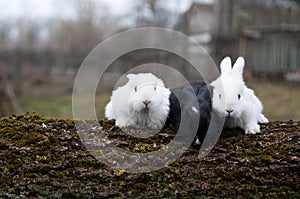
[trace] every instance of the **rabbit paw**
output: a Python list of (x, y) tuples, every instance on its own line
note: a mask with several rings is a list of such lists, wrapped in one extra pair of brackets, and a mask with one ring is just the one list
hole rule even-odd
[(260, 114), (259, 121), (258, 122), (262, 124), (266, 124), (270, 122), (269, 121), (263, 114)]
[(256, 124), (252, 124), (245, 128), (245, 134), (255, 134), (260, 132), (260, 126), (259, 125), (255, 123)]

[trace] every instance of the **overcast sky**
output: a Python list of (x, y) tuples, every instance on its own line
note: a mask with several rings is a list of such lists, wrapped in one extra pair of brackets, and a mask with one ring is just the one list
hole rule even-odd
[[(74, 10), (71, 5), (77, 0), (13, 0), (0, 0), (0, 6), (1, 10), (0, 15), (0, 19), (7, 20), (17, 18), (23, 18), (23, 17), (35, 20), (39, 20), (44, 19), (55, 17), (67, 18), (71, 18), (75, 16)], [(95, 0), (104, 5), (106, 5), (113, 15), (119, 15), (126, 14), (130, 9), (136, 0)], [(190, 5), (192, 1), (212, 2), (214, 0), (163, 0), (170, 2), (169, 5), (170, 9), (175, 9), (181, 11), (185, 11)]]
[(1, 19), (18, 18), (23, 17), (40, 20), (38, 19), (44, 19), (56, 16), (67, 17), (72, 17), (73, 13), (72, 14), (72, 9), (68, 8), (67, 3), (67, 2), (70, 3), (69, 0), (65, 1), (53, 0), (0, 0), (0, 9), (1, 7), (0, 17)]

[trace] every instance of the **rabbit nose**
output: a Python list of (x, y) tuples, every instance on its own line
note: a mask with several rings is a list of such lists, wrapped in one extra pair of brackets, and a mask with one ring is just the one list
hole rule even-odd
[(226, 109), (226, 112), (230, 114), (231, 113), (234, 111), (231, 109)]
[(147, 105), (146, 106), (150, 104), (152, 102), (149, 100), (145, 100), (144, 99), (143, 104)]

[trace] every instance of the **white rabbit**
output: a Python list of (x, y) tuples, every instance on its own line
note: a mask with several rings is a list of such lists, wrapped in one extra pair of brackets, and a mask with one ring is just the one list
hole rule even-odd
[(113, 91), (110, 102), (107, 105), (105, 109), (105, 116), (109, 119), (116, 119), (116, 125), (120, 127), (124, 127), (128, 126), (135, 127), (147, 127), (153, 129), (160, 129), (163, 127), (168, 115), (169, 111), (169, 95), (171, 94), (170, 90), (166, 88), (162, 80), (158, 78), (151, 73), (141, 73), (137, 74), (129, 74), (126, 76), (129, 80), (126, 84), (120, 87)]
[(220, 65), (221, 71), (221, 76), (210, 84), (214, 87), (213, 92), (213, 110), (217, 115), (221, 117), (225, 117), (225, 126), (230, 127), (228, 128), (240, 127), (244, 129), (246, 134), (254, 134), (260, 132), (260, 127), (258, 123), (269, 123), (268, 119), (262, 114), (263, 106), (259, 99), (255, 96), (254, 91), (246, 87), (245, 83), (243, 79), (243, 70), (245, 65), (245, 61), (243, 57), (238, 58), (232, 68), (232, 65), (230, 57), (227, 57), (222, 60)]

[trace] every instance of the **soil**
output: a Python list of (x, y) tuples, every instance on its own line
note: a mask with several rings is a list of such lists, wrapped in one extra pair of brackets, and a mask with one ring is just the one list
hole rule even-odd
[[(107, 166), (96, 159), (84, 146), (77, 132), (73, 120), (66, 120), (44, 117), (37, 114), (28, 114), (24, 115), (15, 115), (0, 119), (0, 198), (109, 198), (113, 197), (128, 198), (148, 198), (152, 197), (173, 198), (177, 197), (192, 198), (217, 198), (221, 197), (232, 198), (300, 198), (300, 122), (292, 121), (275, 121), (261, 127), (262, 133), (251, 135), (245, 135), (241, 129), (225, 129), (213, 150), (204, 159), (198, 159), (199, 147), (192, 146), (186, 150), (182, 156), (166, 167), (152, 172), (142, 173), (129, 173), (122, 170), (117, 170)], [(114, 121), (100, 120), (101, 129), (116, 146), (135, 153), (144, 153), (157, 150), (166, 145), (174, 138), (174, 133), (168, 129), (164, 129), (159, 133), (147, 139), (133, 137), (124, 133), (118, 127), (114, 127)], [(86, 125), (85, 131), (95, 133), (95, 127)]]

